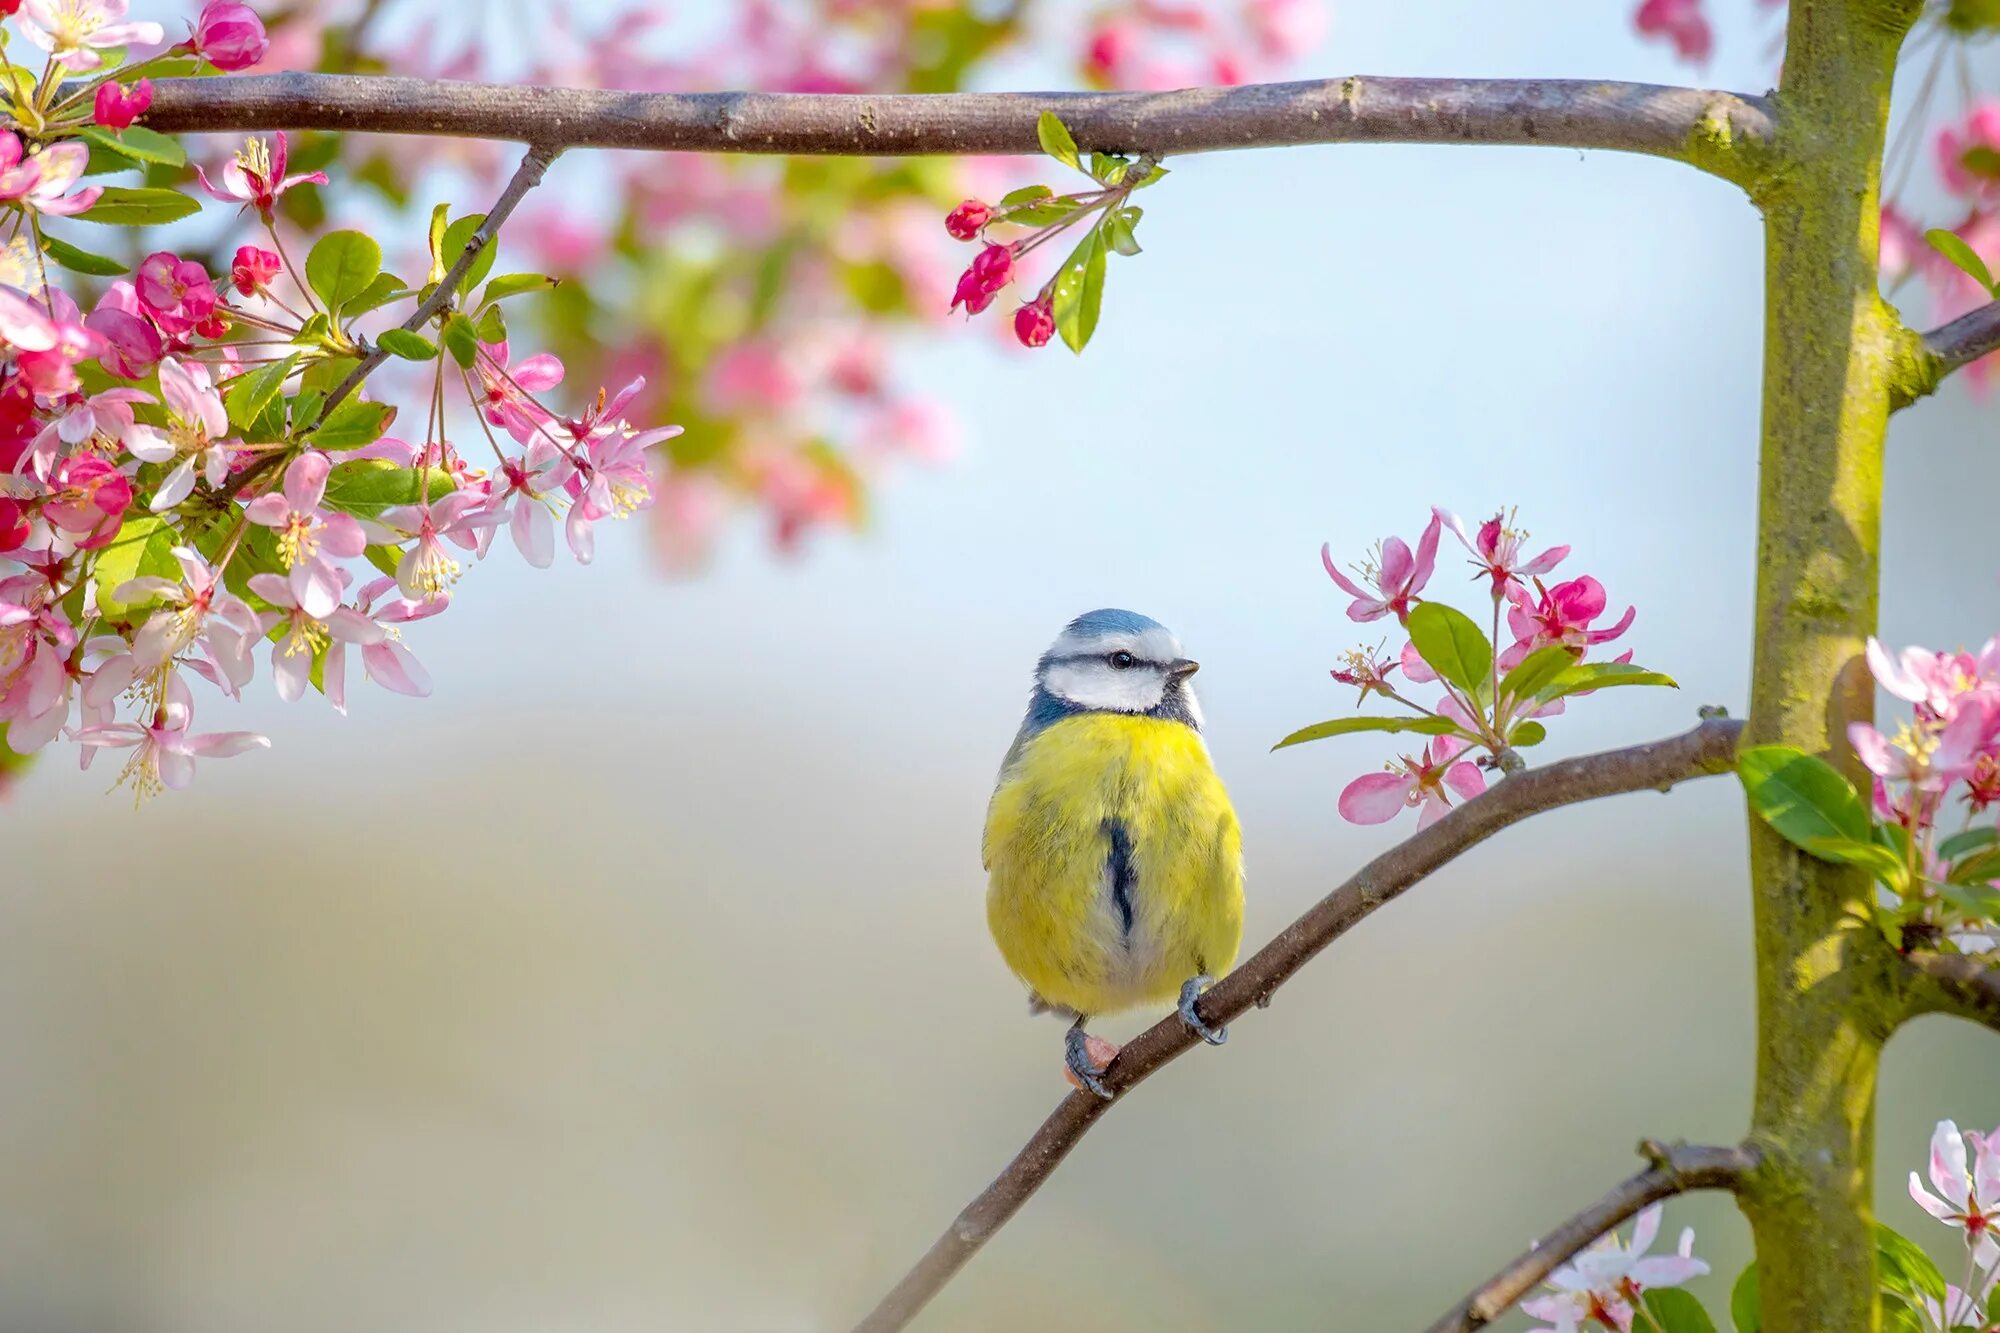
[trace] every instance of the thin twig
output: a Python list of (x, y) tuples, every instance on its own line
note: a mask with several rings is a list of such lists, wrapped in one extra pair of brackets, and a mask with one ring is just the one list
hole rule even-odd
[(269, 75), (161, 81), (144, 123), (165, 133), (313, 129), (512, 139), (559, 146), (763, 154), (908, 155), (1029, 154), (1040, 152), (1035, 123), (1043, 110), (1058, 114), (1084, 149), (1176, 155), (1202, 151), (1338, 142), (1480, 143), (1622, 150), (1678, 159), (1734, 180), (1748, 179), (1775, 140), (1775, 110), (1762, 98), (1726, 92), (1605, 81), (1351, 78), (1162, 92), (873, 94), (655, 93), (296, 72)]
[(1892, 402), (1895, 407), (1902, 407), (1933, 392), (1944, 379), (1958, 370), (2000, 349), (2000, 300), (1980, 307), (1922, 336), (1918, 356), (1919, 364), (1894, 388)]
[(1912, 1012), (1949, 1012), (2000, 1031), (2000, 963), (1975, 956), (1913, 953), (1904, 956), (1912, 986)]
[[(1502, 829), (1542, 811), (1604, 796), (1651, 789), (1663, 791), (1682, 781), (1730, 769), (1741, 722), (1710, 719), (1687, 733), (1659, 742), (1560, 761), (1512, 776), (1374, 859), (1199, 998), (1197, 1013), (1209, 1026), (1219, 1026), (1268, 1003), (1276, 990), (1331, 942), (1420, 880)], [(1092, 1124), (1131, 1088), (1199, 1042), (1176, 1016), (1151, 1026), (1123, 1048), (1101, 1076), (1115, 1100), (1080, 1091), (1067, 1096), (1001, 1174), (964, 1209), (927, 1252), (857, 1328), (865, 1333), (902, 1329), (1047, 1180)]]
[(1670, 1146), (1647, 1142), (1640, 1149), (1653, 1164), (1553, 1230), (1505, 1267), (1429, 1328), (1428, 1333), (1471, 1333), (1506, 1314), (1559, 1267), (1600, 1237), (1654, 1203), (1677, 1194), (1704, 1189), (1736, 1189), (1758, 1163), (1758, 1154), (1751, 1147)]
[[(401, 326), (404, 331), (417, 332), (455, 299), (457, 286), (526, 194), (540, 183), (548, 166), (562, 150), (558, 147), (539, 143), (530, 146), (514, 175), (468, 241), (463, 252), (431, 292)], [(329, 414), (391, 355), (378, 345), (330, 392), (320, 412), (319, 422), (324, 422)]]

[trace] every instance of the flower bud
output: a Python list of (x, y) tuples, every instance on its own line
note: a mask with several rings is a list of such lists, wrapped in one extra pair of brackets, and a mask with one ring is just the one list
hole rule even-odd
[(955, 309), (962, 303), (971, 314), (980, 313), (990, 305), (994, 297), (1013, 277), (1014, 251), (1012, 246), (993, 244), (981, 251), (959, 280), (951, 307)]
[(945, 225), (950, 235), (961, 241), (972, 241), (991, 218), (993, 213), (991, 206), (977, 199), (966, 199), (948, 214)]
[(231, 268), (231, 281), (238, 292), (245, 296), (253, 295), (269, 286), (281, 267), (280, 257), (274, 252), (247, 245), (237, 249)]
[(1018, 340), (1026, 347), (1037, 348), (1044, 346), (1050, 341), (1055, 329), (1051, 300), (1045, 296), (1018, 308), (1014, 317), (1014, 329)]
[(209, 0), (197, 20), (187, 47), (222, 71), (236, 71), (253, 66), (263, 59), (268, 50), (269, 44), (264, 25), (256, 13), (247, 5), (216, 0)]
[(128, 89), (115, 81), (108, 81), (98, 87), (94, 100), (93, 117), (96, 124), (109, 129), (120, 130), (130, 127), (150, 106), (152, 99), (152, 85), (149, 79), (140, 79)]

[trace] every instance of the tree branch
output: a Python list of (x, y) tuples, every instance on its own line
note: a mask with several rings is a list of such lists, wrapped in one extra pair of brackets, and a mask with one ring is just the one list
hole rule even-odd
[[(404, 331), (417, 332), (455, 299), (458, 285), (480, 255), (495, 238), (500, 228), (529, 191), (540, 183), (548, 166), (562, 150), (544, 143), (531, 144), (510, 181), (485, 216), (450, 269), (401, 327)], [(317, 420), (321, 422), (391, 355), (378, 346), (368, 351), (352, 371), (329, 392)]]
[(1742, 184), (1751, 178), (1775, 137), (1775, 111), (1765, 99), (1725, 92), (1599, 81), (1351, 78), (1148, 93), (963, 93), (932, 95), (650, 93), (294, 72), (270, 75), (157, 81), (146, 125), (167, 132), (309, 129), (512, 139), (558, 146), (733, 153), (888, 155), (1032, 154), (1039, 151), (1035, 120), (1044, 109), (1057, 112), (1084, 149), (1175, 155), (1203, 151), (1338, 142), (1467, 143), (1602, 148), (1678, 159)]
[[(1649, 789), (1664, 791), (1684, 780), (1730, 770), (1741, 722), (1710, 719), (1687, 733), (1659, 742), (1564, 760), (1512, 776), (1376, 858), (1207, 991), (1196, 1003), (1200, 1017), (1211, 1026), (1229, 1023), (1254, 1007), (1266, 1007), (1277, 988), (1334, 940), (1426, 876), (1499, 831), (1535, 813), (1604, 796)], [(1080, 1090), (1067, 1096), (1002, 1173), (966, 1207), (917, 1264), (858, 1327), (864, 1333), (902, 1329), (1045, 1182), (1089, 1128), (1114, 1102)], [(1133, 1039), (1110, 1064), (1102, 1079), (1117, 1098), (1198, 1042), (1178, 1017), (1167, 1017)]]
[(1980, 307), (1916, 339), (1914, 349), (1892, 387), (1892, 409), (1902, 408), (1935, 391), (1947, 376), (2000, 349), (2000, 300)]
[(1648, 1141), (1640, 1147), (1653, 1166), (1621, 1183), (1611, 1192), (1549, 1233), (1430, 1327), (1428, 1333), (1471, 1333), (1506, 1314), (1555, 1270), (1599, 1238), (1653, 1203), (1678, 1194), (1702, 1189), (1737, 1188), (1758, 1162), (1758, 1154), (1750, 1147), (1665, 1146)]
[(1903, 957), (1911, 984), (1912, 1014), (1945, 1011), (2000, 1031), (2000, 964), (1976, 956), (1912, 953)]

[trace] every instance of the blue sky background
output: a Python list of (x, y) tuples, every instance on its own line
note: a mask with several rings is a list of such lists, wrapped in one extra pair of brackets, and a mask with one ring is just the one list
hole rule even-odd
[[(1583, 700), (1536, 758), (1638, 741), (1691, 726), (1698, 704), (1746, 704), (1763, 264), (1758, 216), (1733, 188), (1673, 164), (1578, 151), (1338, 147), (1187, 158), (1148, 203), (1144, 257), (1114, 263), (1103, 324), (1088, 354), (999, 355), (976, 331), (911, 347), (903, 367), (962, 414), (965, 455), (882, 488), (870, 530), (783, 561), (746, 525), (699, 580), (662, 581), (635, 530), (602, 533), (596, 566), (533, 572), (504, 552), (467, 576), (458, 608), (409, 635), (438, 685), (427, 702), (355, 686), (350, 718), (268, 696), (203, 720), (270, 732), (272, 751), (204, 767), (196, 789), (133, 813), (97, 773), (47, 763), (5, 812), (26, 869), (0, 898), (0, 1193), (0, 1323), (128, 1329), (822, 1328), (856, 1316), (1012, 1153), (1058, 1096), (1059, 1027), (1032, 1020), (984, 935), (978, 826), (1037, 653), (1072, 614), (1108, 603), (1158, 616), (1199, 656), (1212, 748), (1244, 821), (1254, 947), (1397, 834), (1340, 822), (1338, 789), (1391, 752), (1367, 737), (1268, 754), (1279, 735), (1352, 706), (1325, 670), (1363, 637), (1317, 564), (1323, 539), (1351, 559), (1383, 535), (1414, 537), (1433, 502), (1476, 516), (1503, 504), (1640, 614), (1625, 644), (1685, 686)], [(1631, 1169), (1639, 1136), (1731, 1139), (1745, 1122), (1752, 1050), (1742, 816), (1733, 786), (1720, 782), (1551, 815), (1483, 847), (1341, 942), (1218, 1050), (1185, 1059), (1117, 1112), (938, 1305), (928, 1327), (1399, 1327), (1424, 1324), (1503, 1258)], [(1897, 419), (1891, 437), (1883, 621), (1891, 640), (1977, 644), (2000, 622), (1990, 520), (1996, 417), (1958, 385)], [(1305, 74), (1558, 75), (1686, 82), (1691, 73), (1631, 34), (1625, 3), (1347, 2)], [(2000, 1121), (2000, 1075), (1979, 1035), (1933, 1019), (1896, 1039), (1882, 1105), (1884, 1218), (1935, 1242), (1900, 1190), (1937, 1117)], [(1714, 85), (1763, 90), (1770, 23), (1747, 1), (1723, 4)], [(1723, 1274), (1701, 1289), (1719, 1307), (1747, 1237), (1726, 1203), (1675, 1203)]]

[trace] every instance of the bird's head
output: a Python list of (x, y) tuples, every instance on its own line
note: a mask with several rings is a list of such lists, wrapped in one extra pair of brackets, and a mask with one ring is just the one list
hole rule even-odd
[(1043, 655), (1037, 665), (1038, 688), (1073, 709), (1168, 717), (1199, 727), (1202, 720), (1190, 681), (1199, 664), (1183, 656), (1179, 642), (1166, 627), (1143, 615), (1119, 609), (1099, 609), (1076, 617)]

